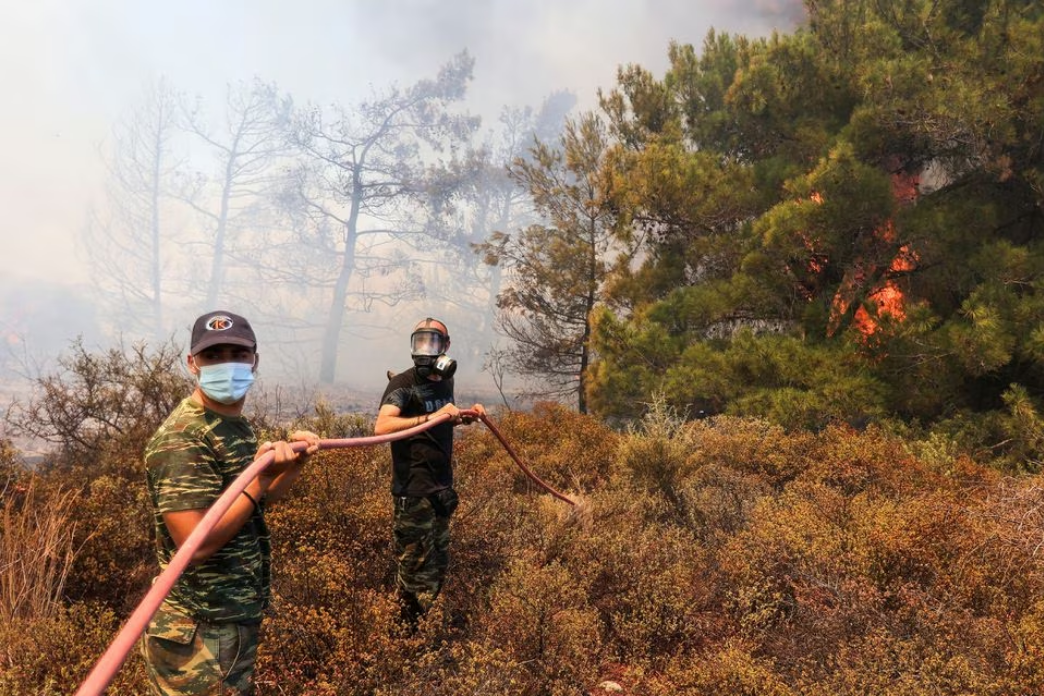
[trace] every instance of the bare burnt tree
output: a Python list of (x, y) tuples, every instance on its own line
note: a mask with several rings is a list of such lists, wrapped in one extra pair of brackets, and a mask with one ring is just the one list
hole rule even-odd
[[(485, 265), (475, 248), (487, 241), (494, 232), (524, 227), (537, 220), (529, 192), (509, 174), (509, 168), (516, 159), (527, 157), (530, 147), (540, 138), (558, 139), (565, 122), (565, 116), (575, 103), (575, 96), (567, 91), (549, 95), (539, 110), (531, 107), (504, 107), (496, 125), (463, 160), (458, 170), (459, 184), (450, 200), (451, 223), (444, 239), (432, 239), (430, 270), (424, 275), (426, 294), (470, 319), (460, 327), (470, 335), (468, 343), (475, 352), (471, 357), (477, 359), (486, 347), (494, 343), (495, 300), (501, 289), (503, 274), (501, 265)], [(459, 292), (462, 286), (475, 289), (467, 293)]]
[[(180, 184), (178, 196), (198, 214), (200, 239), (196, 258), (209, 258), (209, 270), (204, 285), (203, 309), (212, 309), (225, 299), (230, 266), (238, 260), (248, 266), (253, 256), (249, 251), (258, 246), (259, 227), (265, 224), (265, 213), (275, 195), (277, 166), (288, 153), (286, 134), (292, 103), (289, 98), (280, 95), (276, 86), (256, 78), (252, 82), (228, 85), (223, 113), (219, 124), (211, 124), (199, 100), (185, 110), (185, 128), (194, 138), (203, 143), (210, 154), (210, 173), (198, 173)], [(244, 280), (256, 285), (256, 279), (251, 272)]]
[(334, 382), (345, 313), (351, 309), (366, 311), (376, 303), (393, 305), (422, 291), (407, 251), (417, 236), (439, 233), (444, 209), (438, 201), (448, 196), (449, 166), (441, 159), (465, 143), (479, 123), (476, 118), (451, 112), (452, 105), (463, 100), (474, 61), (464, 52), (442, 67), (435, 78), (422, 80), (404, 90), (394, 86), (350, 108), (336, 105), (328, 109), (310, 107), (295, 114), (290, 128), (292, 142), (303, 156), (288, 177), (282, 201), (296, 235), (291, 245), (272, 247), (284, 260), (271, 266), (322, 293), (326, 305), (319, 376), (322, 383)]
[(178, 97), (165, 79), (146, 88), (141, 104), (114, 127), (110, 151), (106, 159), (108, 174), (104, 203), (91, 212), (84, 233), (84, 242), (92, 279), (108, 307), (108, 312), (119, 329), (129, 334), (137, 331), (161, 342), (165, 334), (164, 303), (169, 290), (165, 285), (166, 271), (171, 262), (166, 253), (165, 243), (170, 233), (169, 200), (173, 175), (182, 163), (174, 154), (174, 144), (178, 131)]

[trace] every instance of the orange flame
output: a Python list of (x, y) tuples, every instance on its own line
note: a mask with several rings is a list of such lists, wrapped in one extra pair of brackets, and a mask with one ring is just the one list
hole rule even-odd
[[(859, 259), (846, 273), (833, 299), (831, 316), (827, 333), (832, 336), (840, 327), (841, 322), (850, 306), (870, 279), (879, 278), (879, 285), (866, 291), (867, 302), (856, 308), (851, 324), (867, 339), (879, 330), (879, 318), (887, 316), (899, 321), (906, 318), (906, 301), (902, 291), (894, 279), (887, 275), (912, 271), (917, 266), (918, 256), (907, 244), (902, 244), (887, 266), (887, 272), (882, 273), (879, 265)], [(919, 176), (898, 172), (892, 175), (892, 194), (900, 205), (907, 205), (915, 202), (918, 192)], [(889, 220), (874, 232), (876, 240), (884, 244), (894, 244), (898, 236), (893, 221)], [(868, 306), (874, 309), (873, 315), (867, 310)]]

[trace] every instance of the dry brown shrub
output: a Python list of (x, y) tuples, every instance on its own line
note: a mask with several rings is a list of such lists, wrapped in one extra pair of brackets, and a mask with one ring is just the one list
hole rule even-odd
[[(123, 477), (103, 475), (90, 482), (70, 511), (70, 519), (76, 526), (77, 559), (70, 573), (65, 595), (72, 600), (104, 603), (120, 612), (132, 610), (146, 590), (151, 578), (158, 572), (153, 545), (151, 510), (143, 480), (132, 485)], [(62, 481), (61, 475), (55, 474), (56, 481)]]
[(999, 544), (1010, 549), (1021, 562), (1013, 571), (1031, 576), (1040, 582), (1044, 566), (1040, 563), (1044, 555), (1044, 474), (1030, 477), (1000, 479), (991, 487), (978, 489), (978, 504), (970, 507), (970, 514), (977, 519), (990, 524)]
[(416, 694), (429, 694), (433, 696), (456, 696), (463, 694), (478, 696), (501, 696), (505, 694), (548, 693), (539, 691), (539, 683), (521, 665), (506, 654), (504, 650), (481, 641), (465, 641), (458, 644), (447, 645), (438, 650), (423, 651), (403, 669), (407, 676), (401, 682), (381, 684), (373, 691), (374, 696), (412, 696)]
[[(350, 694), (372, 693), (373, 684), (361, 670), (382, 655), (398, 612), (389, 588), (391, 511), (390, 470), (385, 470), (387, 447), (328, 450), (314, 455), (288, 499), (271, 506), (266, 515), (273, 537), (273, 613), (264, 625), (264, 638), (259, 656), (258, 679), (271, 684), (271, 693)], [(401, 656), (391, 655), (391, 661), (401, 663)]]
[(102, 353), (90, 353), (80, 340), (58, 359), (59, 367), (54, 373), (37, 377), (33, 395), (28, 400), (15, 402), (4, 416), (16, 433), (53, 445), (55, 451), (47, 463), (66, 472), (70, 480), (82, 485), (99, 475), (110, 474), (139, 482), (141, 452), (148, 440), (178, 402), (192, 392), (192, 383), (182, 364), (183, 359), (177, 347), (170, 343), (151, 349), (146, 344), (137, 344), (128, 349), (121, 345)]
[(6, 491), (11, 485), (19, 485), (21, 481), (28, 477), (30, 473), (28, 469), (18, 461), (18, 453), (12, 442), (0, 436), (0, 491)]
[(371, 589), (362, 590), (346, 589), (339, 601), (330, 605), (301, 605), (279, 599), (272, 615), (263, 626), (264, 633), (259, 654), (257, 679), (261, 693), (287, 693), (344, 695), (371, 694), (378, 685), (400, 680), (415, 645), (398, 635), (398, 608), (390, 594)]
[(772, 487), (764, 475), (747, 473), (742, 470), (715, 463), (708, 463), (701, 466), (682, 487), (681, 494), (688, 522), (687, 526), (703, 544), (713, 547), (719, 546), (747, 525), (752, 511), (758, 500), (772, 493)]
[[(47, 618), (22, 619), (11, 622), (0, 622), (0, 696), (57, 696), (71, 693), (87, 675), (97, 659), (106, 649), (119, 628), (120, 620), (108, 609), (96, 605), (81, 603), (62, 610)], [(131, 696), (147, 695), (143, 665), (135, 650), (112, 681), (107, 693)]]
[(736, 535), (725, 545), (719, 557), (729, 591), (728, 604), (742, 635), (756, 642), (765, 641), (785, 623), (818, 620), (817, 612), (835, 603), (845, 603), (850, 600), (843, 594), (849, 589), (844, 581), (851, 572), (843, 516), (844, 501), (834, 490), (820, 486), (791, 486), (778, 497), (765, 498), (756, 505), (747, 528)]
[(447, 581), (443, 591), (444, 598), (465, 621), (485, 607), (488, 591), (517, 550), (535, 545), (544, 532), (539, 526), (539, 520), (531, 511), (532, 506), (540, 504), (541, 497), (534, 494), (515, 494), (510, 491), (492, 489), (470, 484), (461, 487), (461, 504), (451, 523), (452, 540)]
[(849, 495), (869, 491), (892, 497), (914, 494), (921, 490), (951, 487), (951, 482), (910, 454), (909, 450), (900, 440), (873, 427), (862, 433), (853, 432), (850, 428), (831, 426), (815, 438), (816, 446), (809, 454), (800, 477), (837, 488)]
[(1003, 689), (998, 690), (997, 693), (1039, 694), (1044, 692), (1044, 600), (1038, 599), (1020, 619), (1009, 627), (1011, 640), (1006, 661), (1009, 667), (1002, 680)]
[[(539, 549), (547, 563), (560, 557), (584, 524), (583, 505), (575, 507), (554, 498), (525, 478), (495, 438), (475, 424), (460, 437), (455, 452), (456, 479), (462, 502), (452, 522), (453, 542), (448, 580), (444, 593), (457, 611), (469, 616), (479, 605), (479, 601), (518, 550)], [(573, 437), (580, 437), (580, 443), (594, 437), (604, 449), (601, 437), (615, 437), (600, 427), (577, 428), (567, 423), (544, 424), (544, 429), (564, 426), (556, 442), (571, 452), (579, 446)], [(556, 458), (542, 452), (536, 461), (524, 460), (536, 474), (553, 485), (554, 471), (548, 469)], [(520, 429), (522, 424), (512, 420), (522, 417), (511, 414), (498, 427), (520, 455), (522, 449), (509, 433), (511, 428)], [(569, 489), (568, 494), (580, 501), (581, 496)], [(576, 461), (581, 464), (587, 460), (581, 457)]]
[[(1004, 656), (1008, 642), (1004, 627), (1013, 610), (1022, 611), (1033, 588), (1040, 589), (1025, 554), (1002, 548), (1000, 528), (978, 514), (982, 489), (959, 488), (957, 482), (928, 471), (917, 461), (894, 457), (894, 445), (878, 433), (840, 435), (837, 431), (820, 434), (822, 458), (775, 496), (764, 497), (750, 515), (747, 527), (730, 539), (719, 556), (730, 588), (730, 607), (741, 631), (794, 684), (830, 684), (809, 693), (984, 693), (1006, 669)], [(921, 676), (895, 676), (919, 663), (926, 665)]]
[(69, 507), (67, 517), (78, 556), (68, 575), (64, 594), (72, 601), (99, 601), (121, 611), (133, 605), (154, 569), (154, 554), (148, 534), (151, 527), (149, 508), (143, 480), (141, 459), (143, 446), (172, 408), (192, 390), (177, 348), (168, 344), (151, 351), (144, 343), (125, 349), (122, 345), (100, 354), (92, 354), (78, 341), (59, 360), (59, 368), (54, 374), (37, 377), (33, 396), (15, 404), (4, 417), (14, 431), (51, 445), (54, 449), (40, 467), (40, 484), (50, 499), (69, 489), (76, 490), (76, 504)]
[(581, 689), (597, 676), (597, 668), (602, 659), (601, 624), (596, 610), (588, 604), (584, 578), (577, 577), (562, 563), (541, 564), (535, 557), (514, 559), (490, 591), (490, 606), (478, 629), (485, 641), (500, 648), (515, 661), (523, 665), (532, 677), (542, 682), (542, 690), (553, 693), (566, 693), (562, 689)]
[(977, 637), (964, 634), (965, 625), (954, 624), (936, 614), (935, 618), (925, 615), (920, 622), (925, 631), (877, 626), (862, 636), (839, 646), (828, 669), (809, 663), (805, 671), (793, 681), (808, 696), (861, 696), (867, 694), (895, 694), (899, 696), (926, 696), (930, 694), (973, 694), (983, 696), (1034, 692), (1007, 691), (1001, 688), (992, 666), (985, 665), (974, 649), (979, 647)]
[[(916, 450), (881, 432), (831, 428), (818, 433), (785, 433), (760, 421), (724, 418), (620, 435), (560, 407), (544, 406), (538, 414), (506, 414), (496, 421), (538, 475), (560, 488), (582, 489), (576, 509), (531, 486), (480, 423), (459, 431), (455, 465), (462, 503), (452, 522), (451, 566), (444, 592), (414, 637), (400, 633), (392, 583), (390, 457), (387, 446), (323, 452), (315, 457), (291, 497), (268, 511), (274, 544), (275, 613), (266, 621), (259, 665), (260, 694), (588, 694), (608, 675), (617, 677), (628, 694), (763, 694), (815, 696), (869, 694), (1041, 694), (1044, 667), (1044, 494), (1038, 477), (1000, 479), (965, 457), (917, 457)], [(86, 611), (59, 615), (49, 637), (40, 623), (13, 637), (17, 659), (0, 677), (27, 693), (46, 692), (59, 673), (71, 684), (104, 647), (103, 630), (79, 636), (74, 629), (89, 621), (115, 628)], [(83, 575), (127, 572), (147, 537), (147, 520), (137, 520), (137, 495), (118, 491), (118, 483), (100, 479), (79, 502), (92, 511), (77, 518), (98, 524), (107, 510), (114, 518), (97, 541), (133, 549), (93, 550)], [(50, 640), (62, 640), (84, 660), (50, 666), (19, 652), (51, 648)], [(142, 683), (131, 665), (120, 672), (121, 693), (135, 693)]]
[(561, 558), (576, 578), (587, 586), (588, 601), (598, 608), (605, 627), (606, 641), (617, 658), (630, 665), (660, 660), (679, 651), (691, 650), (717, 637), (722, 629), (715, 622), (717, 581), (713, 560), (696, 538), (677, 526), (658, 522), (667, 504), (651, 495), (618, 488), (593, 496), (588, 519)]
[[(668, 503), (668, 514), (661, 520), (688, 528), (704, 543), (714, 544), (744, 526), (754, 503), (784, 481), (794, 477), (798, 467), (787, 462), (797, 459), (792, 450), (799, 447), (802, 453), (807, 446), (803, 438), (785, 435), (782, 430), (764, 422), (725, 417), (711, 420), (683, 422), (667, 409), (654, 404), (639, 427), (620, 443), (618, 460), (623, 478), (644, 490), (656, 493)], [(789, 440), (794, 447), (782, 446), (779, 440)]]
[(689, 437), (696, 443), (695, 464), (702, 466), (710, 464), (761, 477), (775, 487), (779, 487), (794, 478), (805, 469), (816, 448), (816, 438), (809, 433), (801, 432), (788, 433), (780, 427), (762, 419), (721, 416), (688, 424), (691, 433)]
[(860, 495), (853, 498), (850, 507), (853, 531), (852, 552), (859, 560), (861, 572), (885, 593), (909, 584), (931, 587), (936, 584), (945, 565), (954, 559), (949, 549), (950, 534), (962, 527), (963, 509), (948, 491), (925, 492), (917, 496), (899, 500), (873, 495)]
[(323, 565), (323, 559), (342, 559), (349, 567), (340, 583), (360, 587), (372, 587), (385, 581), (388, 574), (391, 525), (390, 458), (385, 447), (340, 449), (320, 452), (312, 458), (288, 499), (272, 506), (266, 514), (275, 546), (274, 581), (278, 581), (280, 573), (290, 574), (292, 568), (301, 568), (301, 576), (283, 591), (298, 601), (311, 601), (302, 592), (313, 585), (303, 582), (314, 569)]
[(620, 443), (617, 456), (619, 467), (637, 488), (659, 495), (669, 504), (672, 518), (685, 520), (689, 513), (682, 492), (686, 480), (693, 475), (697, 467), (693, 456), (699, 445), (698, 438), (693, 436), (693, 430), (673, 420), (669, 414), (653, 411), (644, 420), (641, 428), (636, 429)]
[(638, 692), (652, 696), (714, 696), (718, 695), (741, 696), (795, 696), (798, 692), (790, 688), (783, 677), (776, 672), (771, 661), (756, 657), (750, 647), (739, 641), (729, 641), (716, 650), (705, 654), (681, 657), (673, 660), (662, 673), (649, 678)]
[[(453, 589), (473, 596), (485, 596), (508, 567), (520, 554), (537, 559), (541, 565), (568, 561), (572, 548), (583, 533), (582, 522), (575, 516), (573, 508), (548, 496), (504, 493), (492, 495), (474, 518), (464, 514), (459, 521), (461, 554), (455, 553), (451, 569)], [(488, 523), (498, 519), (510, 522), (501, 534), (492, 533)], [(478, 609), (473, 598), (467, 604)]]
[[(516, 452), (536, 475), (558, 490), (584, 491), (600, 486), (608, 479), (619, 439), (618, 435), (594, 419), (577, 413), (560, 404), (552, 403), (539, 403), (529, 412), (506, 412), (493, 417), (494, 423)], [(517, 469), (499, 443), (488, 433), (481, 433), (481, 443), (461, 442), (464, 447), (482, 447), (486, 457), (511, 471), (516, 491), (532, 490), (532, 483)]]

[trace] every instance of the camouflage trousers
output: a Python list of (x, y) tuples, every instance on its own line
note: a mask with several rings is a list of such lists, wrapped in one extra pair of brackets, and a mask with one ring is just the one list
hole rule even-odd
[(142, 637), (141, 648), (152, 693), (157, 696), (238, 695), (252, 694), (254, 689), (253, 676), (258, 644), (259, 623), (245, 624), (228, 623), (216, 624), (200, 622), (163, 605), (151, 620)]
[(431, 499), (418, 497), (394, 497), (395, 507), (393, 524), (394, 546), (398, 565), (396, 582), (407, 619), (414, 620), (429, 609), (437, 597), (443, 585), (449, 558), (449, 521), (455, 502), (455, 494), (450, 490), (454, 503), (448, 511), (440, 504), (438, 513)]

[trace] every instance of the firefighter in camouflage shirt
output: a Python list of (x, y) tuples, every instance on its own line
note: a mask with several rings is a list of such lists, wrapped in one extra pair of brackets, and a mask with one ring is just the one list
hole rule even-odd
[(193, 393), (176, 407), (145, 447), (146, 483), (153, 508), (158, 560), (162, 571), (224, 489), (257, 457), (274, 451), (274, 460), (233, 503), (207, 537), (142, 635), (142, 651), (153, 693), (167, 696), (195, 694), (251, 694), (259, 628), (269, 597), (271, 543), (264, 519), (265, 505), (283, 496), (301, 473), (304, 461), (319, 448), (318, 436), (305, 430), (294, 433), (289, 440), (308, 442), (308, 448), (298, 455), (285, 441), (259, 443), (251, 427), (242, 414), (247, 390), (253, 381), (258, 362), (255, 334), (246, 318), (220, 310), (200, 316), (194, 324), (187, 364), (198, 383)]

